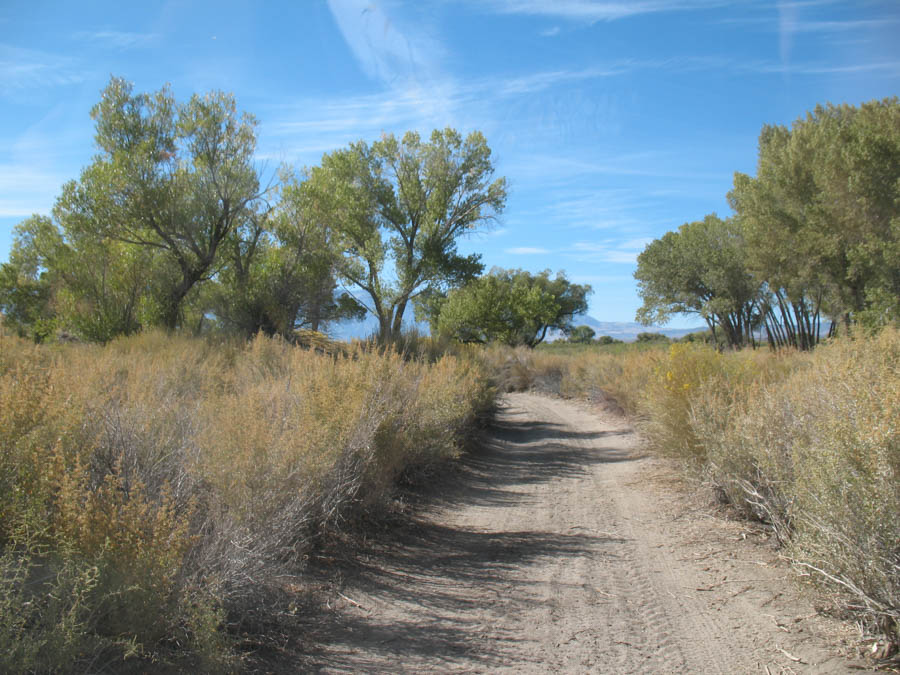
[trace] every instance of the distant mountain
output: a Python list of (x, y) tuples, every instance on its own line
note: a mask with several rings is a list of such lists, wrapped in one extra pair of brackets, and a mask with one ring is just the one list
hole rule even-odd
[(707, 330), (706, 325), (683, 329), (654, 326), (647, 326), (634, 322), (611, 322), (601, 321), (589, 316), (576, 317), (573, 323), (577, 325), (587, 325), (594, 329), (596, 337), (607, 335), (613, 338), (627, 342), (632, 342), (636, 340), (638, 334), (644, 332), (661, 333), (671, 338), (679, 338), (690, 333)]
[[(633, 322), (611, 322), (601, 321), (589, 316), (576, 317), (574, 325), (587, 325), (594, 329), (597, 338), (604, 335), (627, 342), (634, 342), (640, 332), (657, 332), (662, 333), (672, 338), (679, 338), (689, 333), (708, 330), (705, 326), (681, 329), (653, 326), (646, 326)], [(356, 338), (366, 338), (376, 333), (378, 328), (378, 321), (370, 315), (361, 321), (347, 321), (331, 326), (327, 333), (336, 339), (346, 341)], [(408, 319), (404, 324), (404, 329), (417, 328), (421, 334), (429, 334), (429, 328), (427, 323), (417, 323)], [(547, 337), (551, 340), (559, 339), (563, 335), (556, 333)]]

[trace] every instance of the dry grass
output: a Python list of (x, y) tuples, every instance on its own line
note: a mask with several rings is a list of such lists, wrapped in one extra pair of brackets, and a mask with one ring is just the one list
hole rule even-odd
[(315, 537), (386, 503), (399, 476), (456, 456), (479, 415), (492, 406), (492, 392), (475, 361), (435, 353), (426, 361), (363, 349), (329, 355), (261, 337), (249, 343), (200, 341), (149, 333), (99, 346), (77, 345), (38, 347), (8, 335), (0, 335), (0, 617), (0, 671), (88, 668), (132, 654), (156, 661), (180, 660), (188, 668), (225, 671), (237, 664), (229, 644), (236, 631), (261, 630), (278, 619), (281, 588), (296, 574)]
[(487, 358), (503, 387), (548, 389), (541, 382), (557, 383), (551, 393), (602, 401), (612, 398), (629, 414), (653, 450), (675, 458), (712, 485), (746, 515), (770, 524), (797, 565), (833, 591), (834, 601), (896, 647), (900, 644), (900, 366), (900, 332), (888, 328), (875, 338), (846, 339), (818, 348), (813, 354), (763, 351), (719, 352), (705, 345), (678, 343), (660, 349), (605, 352), (599, 349), (570, 350), (571, 354), (495, 351)]
[(835, 592), (842, 605), (896, 645), (900, 640), (900, 385), (900, 332), (887, 330), (873, 339), (843, 340), (819, 349), (811, 356), (799, 359), (790, 375), (770, 383), (753, 383), (741, 388), (724, 401), (707, 396), (698, 401), (691, 420), (707, 447), (709, 476), (737, 506), (772, 525), (796, 563)]

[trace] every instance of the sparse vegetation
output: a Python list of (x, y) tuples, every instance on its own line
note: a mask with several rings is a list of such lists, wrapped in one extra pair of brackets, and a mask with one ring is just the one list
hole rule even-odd
[(491, 408), (493, 395), (475, 362), (447, 355), (429, 363), (395, 354), (357, 348), (345, 356), (317, 353), (261, 336), (250, 342), (209, 342), (152, 332), (113, 341), (105, 347), (85, 345), (38, 346), (7, 334), (0, 336), (0, 628), (0, 668), (6, 672), (86, 668), (132, 655), (155, 663), (176, 662), (189, 669), (225, 671), (237, 665), (235, 641), (261, 638), (266, 626), (291, 619), (285, 587), (300, 570), (314, 539), (386, 504), (398, 477), (457, 456), (479, 415)]
[(796, 351), (766, 352), (751, 350), (724, 353), (704, 344), (682, 342), (643, 351), (634, 346), (614, 354), (595, 348), (491, 352), (501, 385), (508, 389), (529, 388), (621, 408), (630, 415), (654, 451), (672, 457), (708, 483), (740, 511), (769, 525), (797, 565), (833, 593), (835, 604), (896, 646), (900, 638), (900, 428), (900, 332), (888, 328), (875, 337), (844, 338), (810, 353)]
[[(631, 346), (572, 322), (586, 311), (590, 288), (557, 275), (496, 268), (484, 276), (479, 254), (460, 256), (457, 241), (501, 215), (508, 194), (483, 135), (436, 130), (426, 142), (413, 133), (334, 151), (300, 177), (284, 168), (279, 186), (263, 187), (254, 164), (255, 122), (229, 95), (214, 92), (178, 105), (169, 89), (135, 95), (130, 84), (114, 77), (93, 110), (99, 153), (76, 181), (66, 183), (50, 218), (36, 215), (19, 224), (9, 260), (0, 270), (0, 671), (96, 670), (123, 657), (217, 672), (239, 667), (238, 640), (254, 641), (296, 614), (285, 593), (317, 538), (387, 505), (399, 479), (457, 456), (478, 418), (491, 409), (496, 388), (585, 398), (631, 414), (651, 447), (689, 466), (741, 512), (770, 526), (798, 566), (835, 591), (836, 602), (897, 647), (900, 642), (900, 369), (898, 234), (900, 147), (897, 99), (852, 106), (821, 106), (791, 128), (764, 127), (756, 178), (737, 174), (729, 199), (736, 215), (723, 221), (712, 214), (650, 243), (638, 259), (639, 319), (648, 324), (681, 312), (701, 315), (710, 329), (674, 343), (662, 333), (641, 332)], [(367, 312), (378, 318), (380, 345), (335, 346), (317, 330), (327, 322)], [(404, 315), (411, 303), (440, 339), (401, 334)], [(847, 335), (812, 354), (828, 317), (841, 321)], [(755, 344), (763, 331), (773, 351), (721, 351)], [(570, 339), (537, 349), (553, 329)], [(360, 297), (335, 292), (340, 279), (356, 288)], [(462, 343), (488, 344), (477, 356)]]

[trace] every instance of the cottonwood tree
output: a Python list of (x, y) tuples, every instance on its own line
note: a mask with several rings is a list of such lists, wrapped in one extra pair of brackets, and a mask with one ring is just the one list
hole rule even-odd
[[(56, 328), (56, 315), (51, 305), (55, 283), (55, 275), (47, 268), (44, 256), (38, 252), (46, 234), (54, 238), (44, 246), (55, 249), (57, 232), (48, 217), (35, 215), (16, 226), (9, 261), (0, 265), (0, 308), (4, 325), (14, 330), (22, 337), (28, 337), (39, 342), (52, 335)], [(36, 246), (36, 237), (41, 243)]]
[(585, 325), (579, 325), (571, 330), (568, 337), (568, 341), (574, 343), (580, 343), (584, 344), (592, 342), (596, 334), (592, 327)]
[(148, 319), (147, 290), (154, 282), (154, 275), (159, 272), (154, 260), (154, 252), (100, 237), (78, 228), (71, 230), (54, 218), (34, 216), (17, 225), (9, 262), (4, 264), (0, 276), (0, 306), (6, 315), (5, 323), (12, 325), (19, 333), (41, 341), (61, 329), (88, 341), (105, 342), (117, 336), (137, 332)]
[(701, 221), (688, 223), (650, 243), (638, 257), (635, 277), (638, 282), (638, 292), (643, 302), (635, 318), (644, 325), (665, 324), (672, 315), (677, 313), (696, 314), (702, 317), (714, 334), (721, 329), (729, 346), (734, 347), (753, 342), (752, 332), (761, 295), (761, 284), (749, 272), (745, 264), (746, 252), (740, 228), (733, 219), (723, 220), (711, 213)]
[(818, 315), (821, 310), (849, 326), (858, 319), (875, 325), (900, 319), (900, 182), (900, 100), (893, 98), (860, 105), (820, 106), (790, 127), (765, 126), (760, 135), (757, 174), (754, 178), (737, 172), (729, 200), (742, 225), (748, 244), (748, 266), (769, 285), (773, 298), (766, 320), (783, 335), (784, 342), (801, 347), (811, 346), (817, 338)]
[(153, 94), (135, 94), (131, 84), (114, 76), (104, 90), (100, 101), (92, 110), (99, 153), (77, 180), (66, 185), (56, 207), (60, 220), (65, 222), (73, 236), (84, 234), (154, 251), (163, 257), (167, 271), (158, 278), (160, 322), (170, 331), (179, 324), (185, 298), (197, 284), (209, 279), (217, 270), (222, 244), (239, 229), (249, 225), (263, 195), (252, 157), (256, 146), (255, 119), (247, 113), (238, 113), (233, 96), (220, 92), (192, 96), (185, 104), (176, 102), (168, 86)]
[(572, 318), (587, 311), (587, 297), (591, 291), (590, 286), (574, 284), (561, 273), (551, 279), (549, 269), (535, 276), (525, 270), (509, 270), (494, 268), (489, 273), (470, 282), (464, 286), (450, 291), (441, 307), (436, 324), (437, 332), (463, 342), (485, 343), (500, 342), (513, 346), (523, 345), (533, 347), (542, 342), (551, 329), (561, 330), (565, 335), (572, 331)]
[(212, 312), (223, 324), (249, 337), (259, 332), (291, 338), (296, 329), (305, 327), (318, 332), (327, 323), (346, 318), (360, 318), (366, 311), (347, 293), (336, 293), (336, 275), (341, 259), (340, 239), (323, 220), (315, 218), (302, 182), (293, 172), (284, 170), (280, 178), (278, 204), (263, 217), (254, 218), (251, 225), (241, 229), (224, 244), (224, 263), (210, 291)]
[(378, 319), (380, 339), (390, 341), (400, 333), (403, 317), (408, 306), (423, 294), (441, 292), (477, 275), (483, 269), (478, 255), (462, 256), (457, 252), (458, 239), (493, 220), (502, 212), (508, 192), (504, 178), (493, 179), (494, 169), (489, 148), (483, 135), (475, 131), (464, 138), (455, 130), (449, 129), (433, 131), (429, 140), (424, 142), (417, 133), (409, 132), (400, 140), (389, 134), (371, 145), (359, 142), (324, 156), (321, 165), (310, 170), (304, 189), (307, 199), (306, 217), (325, 224), (340, 237), (343, 254), (337, 271), (342, 279), (357, 289), (360, 302)]

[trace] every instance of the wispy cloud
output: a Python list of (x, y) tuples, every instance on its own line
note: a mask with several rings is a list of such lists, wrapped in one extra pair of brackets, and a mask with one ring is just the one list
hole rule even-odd
[(85, 81), (88, 75), (79, 62), (72, 58), (60, 56), (47, 52), (4, 45), (0, 45), (0, 93), (9, 94), (18, 91), (42, 87), (75, 84)]
[[(883, 17), (867, 19), (839, 20), (834, 19), (822, 20), (808, 17), (806, 10), (823, 5), (833, 4), (834, 0), (810, 0), (806, 2), (798, 1), (779, 0), (776, 4), (777, 12), (777, 29), (779, 37), (779, 56), (785, 73), (799, 72), (791, 67), (793, 46), (796, 34), (845, 34), (853, 32), (863, 32), (868, 33), (893, 26), (900, 23), (900, 18), (893, 14)], [(767, 23), (765, 19), (758, 19), (762, 23)]]
[(435, 108), (429, 93), (415, 87), (407, 90), (395, 89), (367, 95), (327, 99), (317, 98), (301, 99), (289, 104), (267, 107), (261, 116), (263, 120), (260, 137), (265, 143), (260, 149), (258, 158), (306, 162), (317, 161), (322, 154), (361, 139), (372, 141), (385, 132), (401, 133), (410, 129), (428, 130), (456, 124), (452, 110), (464, 98), (457, 92), (446, 92), (447, 107)]
[(539, 247), (515, 247), (513, 248), (504, 249), (506, 253), (514, 255), (529, 255), (548, 254), (552, 252), (548, 249)]
[(482, 240), (499, 238), (508, 235), (511, 230), (506, 227), (497, 227), (499, 228), (480, 230), (470, 233), (470, 236), (474, 239)]
[[(427, 88), (411, 82), (404, 88), (399, 81), (383, 91), (362, 96), (300, 99), (290, 104), (270, 107), (264, 114), (264, 137), (271, 139), (270, 148), (262, 150), (263, 156), (318, 154), (344, 145), (359, 138), (373, 139), (385, 131), (426, 130), (448, 126), (467, 127), (467, 120), (477, 121), (477, 126), (484, 131), (485, 121), (499, 117), (498, 110), (514, 99), (523, 99), (553, 88), (590, 79), (624, 74), (629, 69), (623, 63), (585, 69), (545, 71), (514, 77), (494, 77), (473, 79), (460, 83), (447, 76), (433, 80)], [(503, 116), (508, 117), (510, 109), (504, 108)]]
[(554, 26), (540, 32), (540, 35), (544, 37), (553, 37), (559, 35), (562, 29), (558, 26)]
[(610, 239), (594, 242), (575, 242), (567, 255), (582, 262), (602, 262), (618, 264), (635, 264), (638, 255), (652, 239), (648, 238), (626, 240), (624, 242)]
[(545, 71), (521, 76), (502, 79), (495, 78), (473, 82), (472, 90), (490, 91), (499, 96), (513, 96), (541, 92), (558, 85), (608, 77), (620, 76), (632, 71), (641, 65), (630, 61), (622, 61), (603, 66), (580, 69)]
[(389, 112), (393, 117), (398, 112), (409, 114), (419, 120), (441, 120), (436, 126), (446, 126), (453, 117), (455, 84), (443, 71), (441, 65), (444, 49), (439, 40), (432, 36), (425, 17), (419, 15), (415, 26), (388, 2), (373, 3), (368, 0), (328, 0), (328, 6), (345, 41), (362, 70), (372, 79), (389, 88), (391, 96), (386, 100), (371, 100), (382, 114)]
[(395, 12), (390, 11), (390, 5), (385, 3), (374, 3), (367, 0), (328, 0), (328, 6), (345, 40), (361, 67), (368, 76), (390, 86), (408, 90), (411, 86), (428, 87), (435, 81), (441, 79), (439, 59), (444, 51), (439, 42), (428, 34), (424, 26), (407, 26), (402, 23)]
[(477, 0), (478, 4), (498, 13), (544, 16), (567, 20), (593, 23), (601, 21), (611, 21), (644, 14), (707, 9), (732, 4), (726, 0), (641, 0), (611, 2), (599, 0)]
[(30, 163), (8, 163), (0, 164), (0, 217), (17, 217), (24, 218), (35, 213), (49, 213), (53, 203), (54, 193), (63, 182), (63, 177), (52, 172), (34, 168)]
[(867, 33), (871, 31), (888, 28), (900, 23), (900, 17), (889, 16), (873, 19), (851, 20), (805, 20), (800, 17), (799, 6), (795, 3), (779, 3), (779, 16), (776, 20), (769, 16), (754, 16), (728, 17), (720, 19), (717, 23), (724, 25), (734, 25), (744, 27), (757, 26), (764, 31), (780, 32), (792, 35), (799, 33), (837, 34), (842, 33), (858, 32)]
[(82, 42), (92, 42), (103, 46), (121, 49), (126, 49), (147, 47), (158, 41), (161, 35), (154, 33), (140, 33), (116, 31), (80, 31), (73, 34), (73, 39)]
[(900, 18), (896, 17), (887, 17), (889, 18), (865, 20), (831, 21), (800, 21), (795, 23), (791, 26), (791, 30), (796, 33), (833, 33), (855, 31), (868, 31), (888, 27), (900, 23)]
[(900, 61), (877, 61), (861, 63), (841, 64), (811, 63), (801, 63), (793, 64), (788, 61), (780, 64), (768, 62), (755, 62), (746, 63), (736, 67), (735, 69), (764, 74), (777, 73), (814, 76), (821, 75), (856, 74), (869, 73), (880, 73), (900, 77)]

